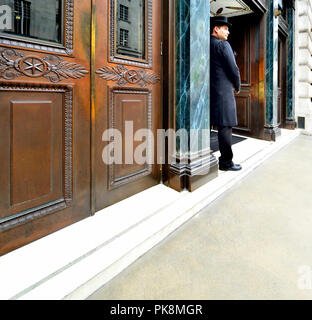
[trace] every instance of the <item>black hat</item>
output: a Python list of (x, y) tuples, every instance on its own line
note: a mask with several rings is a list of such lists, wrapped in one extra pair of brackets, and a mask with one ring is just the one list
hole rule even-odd
[(228, 18), (224, 16), (215, 16), (210, 19), (212, 29), (215, 26), (221, 26), (225, 25), (229, 27), (233, 26), (232, 25), (232, 24), (228, 22)]

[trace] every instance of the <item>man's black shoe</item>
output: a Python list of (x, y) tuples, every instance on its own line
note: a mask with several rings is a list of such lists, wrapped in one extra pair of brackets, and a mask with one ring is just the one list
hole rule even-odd
[(241, 165), (237, 164), (233, 164), (232, 166), (219, 166), (219, 170), (224, 171), (238, 171), (242, 169)]

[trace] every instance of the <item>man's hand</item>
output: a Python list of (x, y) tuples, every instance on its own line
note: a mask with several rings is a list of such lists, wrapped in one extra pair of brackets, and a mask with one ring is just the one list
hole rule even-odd
[(239, 91), (234, 90), (235, 95), (236, 94), (239, 94), (241, 92)]

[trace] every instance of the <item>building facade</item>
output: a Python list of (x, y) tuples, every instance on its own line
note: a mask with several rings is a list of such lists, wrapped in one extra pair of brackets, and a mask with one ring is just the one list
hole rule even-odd
[(312, 23), (312, 6), (311, 1), (306, 1), (302, 0), (296, 2), (296, 46), (298, 49), (296, 52), (296, 88), (299, 90), (296, 90), (296, 117), (299, 128), (304, 129), (305, 134), (312, 134), (312, 90), (311, 86), (312, 80), (312, 61), (311, 57), (312, 53), (312, 35), (311, 31)]
[(218, 0), (214, 1), (200, 0), (48, 0), (7, 0), (2, 9), (0, 37), (0, 123), (1, 133), (0, 146), (1, 174), (0, 189), (0, 254), (4, 254), (92, 215), (109, 206), (160, 183), (179, 191), (187, 189), (190, 193), (218, 175), (218, 162), (210, 148), (209, 66), (210, 32), (210, 17), (219, 14), (228, 16), (233, 24), (230, 40), (241, 72), (242, 90), (237, 96), (238, 124), (234, 131), (248, 137), (270, 140), (277, 140), (281, 128), (295, 129), (294, 33), (295, 15), (294, 0)]

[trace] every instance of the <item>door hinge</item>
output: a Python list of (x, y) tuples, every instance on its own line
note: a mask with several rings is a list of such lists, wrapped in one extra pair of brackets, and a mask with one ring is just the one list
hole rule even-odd
[(162, 57), (163, 55), (163, 43), (161, 40), (160, 47), (160, 53)]

